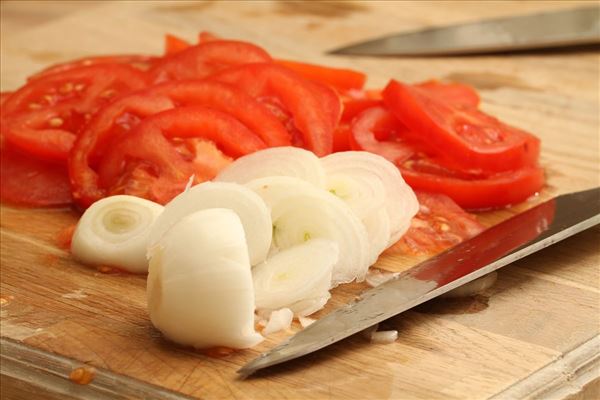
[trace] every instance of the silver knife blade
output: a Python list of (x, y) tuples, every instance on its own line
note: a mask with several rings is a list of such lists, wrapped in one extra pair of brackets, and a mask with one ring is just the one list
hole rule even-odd
[(416, 56), (481, 54), (514, 50), (537, 49), (570, 45), (586, 45), (600, 43), (600, 7), (596, 6), (555, 12), (488, 20), (477, 22), (396, 34), (356, 44), (330, 51), (329, 54), (361, 55), (366, 56), (390, 56), (395, 55)]
[(360, 299), (336, 310), (299, 332), (281, 344), (248, 363), (238, 371), (241, 377), (247, 377), (258, 370), (297, 358), (325, 347), (451, 290), (588, 228), (600, 223), (600, 187), (589, 190), (562, 195), (536, 206), (486, 230), (474, 237), (413, 267), (394, 279), (361, 294)]

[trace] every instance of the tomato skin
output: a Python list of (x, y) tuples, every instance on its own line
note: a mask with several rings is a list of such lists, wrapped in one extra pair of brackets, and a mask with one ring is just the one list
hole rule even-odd
[(400, 83), (392, 80), (384, 90), (384, 102), (402, 123), (409, 128), (409, 134), (415, 139), (427, 143), (431, 150), (436, 152), (440, 159), (448, 167), (468, 171), (492, 173), (516, 169), (535, 164), (539, 155), (539, 139), (521, 130), (509, 126), (486, 114), (475, 109), (459, 108), (442, 100), (425, 89)]
[(541, 190), (544, 185), (544, 172), (542, 168), (536, 167), (526, 167), (516, 170), (503, 172), (485, 177), (470, 179), (466, 179), (429, 173), (419, 172), (401, 165), (400, 170), (405, 181), (414, 189), (445, 194), (454, 200), (457, 204), (466, 209), (475, 210), (485, 210), (510, 206), (523, 201)]
[(272, 60), (269, 54), (259, 47), (246, 42), (225, 40), (203, 42), (164, 58), (155, 64), (149, 72), (155, 83), (175, 80), (196, 79), (205, 78), (219, 71), (232, 66), (250, 63), (271, 62)]
[(146, 74), (126, 65), (116, 64), (99, 64), (50, 74), (31, 81), (8, 97), (2, 107), (2, 135), (9, 142), (23, 151), (28, 152), (38, 157), (64, 163), (76, 137), (89, 117), (119, 94), (147, 86)]
[(301, 132), (305, 147), (320, 156), (331, 154), (333, 146), (333, 133), (340, 119), (342, 110), (339, 96), (330, 88), (306, 80), (292, 71), (272, 63), (261, 63), (259, 64), (250, 64), (222, 71), (212, 76), (211, 80), (228, 83), (240, 88), (247, 93), (256, 98), (272, 105), (279, 105), (289, 112), (292, 119), (288, 121)]
[(3, 144), (0, 150), (0, 200), (5, 203), (21, 206), (36, 207), (48, 207), (65, 206), (72, 203), (72, 197), (66, 167), (41, 160), (20, 152), (7, 144)]
[(341, 68), (336, 68), (313, 64), (306, 63), (295, 61), (278, 59), (274, 61), (278, 64), (292, 70), (307, 79), (322, 84), (330, 86), (341, 92), (354, 89), (362, 89), (366, 80), (366, 74), (353, 70)]
[(171, 34), (165, 34), (165, 55), (171, 55), (177, 53), (190, 47), (191, 45), (185, 40)]
[(199, 106), (187, 106), (164, 111), (148, 118), (129, 133), (118, 139), (118, 146), (113, 146), (101, 162), (99, 170), (100, 184), (108, 189), (109, 193), (115, 194), (115, 189), (110, 187), (122, 176), (125, 163), (134, 160), (151, 165), (151, 169), (157, 176), (154, 182), (149, 183), (150, 188), (149, 199), (164, 204), (181, 191), (190, 177), (197, 169), (192, 160), (186, 160), (175, 149), (171, 141), (189, 138), (205, 138), (215, 143), (224, 154), (236, 158), (266, 148), (264, 142), (244, 125), (234, 118), (225, 113)]
[(1, 107), (12, 94), (14, 92), (10, 92), (6, 91), (8, 92), (0, 92), (0, 105)]
[(458, 108), (470, 109), (477, 108), (480, 103), (480, 98), (477, 92), (470, 86), (458, 83), (445, 83), (435, 80), (430, 80), (414, 85), (420, 88), (427, 90), (429, 93)]
[(158, 59), (157, 57), (142, 55), (109, 55), (107, 56), (95, 56), (87, 57), (53, 65), (34, 74), (28, 77), (28, 81), (32, 81), (52, 74), (64, 72), (84, 67), (107, 64), (122, 64), (127, 65), (141, 71), (147, 71)]
[(398, 242), (387, 250), (384, 254), (431, 255), (436, 254), (478, 234), (485, 229), (475, 216), (468, 214), (450, 198), (442, 194), (425, 192), (416, 190), (415, 193), (420, 205), (419, 211), (412, 221), (409, 229)]

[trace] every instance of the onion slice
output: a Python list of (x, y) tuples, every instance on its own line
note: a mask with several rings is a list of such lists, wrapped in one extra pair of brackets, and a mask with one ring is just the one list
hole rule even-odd
[(146, 248), (148, 244), (149, 234), (155, 221), (163, 211), (163, 206), (145, 199), (126, 195), (105, 197), (91, 205), (84, 213), (78, 223), (74, 233), (71, 245), (71, 251), (74, 258), (86, 264), (115, 266), (134, 273), (146, 273), (148, 269), (148, 263), (146, 257)]
[(304, 243), (291, 247), (272, 256), (262, 263), (257, 265), (253, 269), (253, 276), (256, 306), (259, 309), (275, 310), (285, 307), (289, 308), (295, 313), (305, 311), (306, 306), (302, 307), (302, 301), (327, 297), (330, 286), (333, 266), (337, 261), (339, 253), (338, 246), (334, 241), (323, 239), (313, 239)]
[(227, 208), (233, 210), (241, 219), (247, 240), (251, 266), (261, 262), (266, 258), (271, 243), (272, 227), (270, 213), (264, 202), (256, 193), (241, 185), (225, 182), (207, 182), (194, 186), (177, 196), (167, 204), (163, 213), (157, 220), (150, 235), (150, 245), (157, 243), (165, 232), (182, 218), (196, 211), (213, 208)]
[(264, 339), (254, 329), (254, 292), (244, 230), (239, 216), (230, 209), (214, 208), (195, 212), (185, 217), (172, 226), (149, 251), (150, 263), (147, 285), (148, 311), (153, 325), (167, 337), (178, 343), (199, 348), (222, 346), (233, 348), (250, 348)]
[(285, 249), (306, 242), (311, 239), (320, 238), (328, 239), (336, 242), (339, 247), (339, 259), (333, 268), (332, 285), (349, 282), (355, 279), (362, 281), (370, 264), (370, 256), (368, 235), (365, 227), (347, 204), (326, 190), (317, 188), (297, 178), (278, 176), (249, 182), (248, 186), (256, 191), (263, 199), (271, 209), (271, 214), (273, 225), (273, 247), (280, 250)]
[(283, 308), (272, 312), (266, 326), (265, 327), (262, 332), (265, 336), (266, 335), (277, 332), (283, 330), (288, 329), (291, 325), (293, 318), (293, 312), (287, 308)]
[(215, 179), (217, 181), (235, 182), (242, 184), (246, 183), (254, 179), (273, 176), (289, 176), (299, 178), (316, 186), (321, 188), (325, 188), (325, 174), (318, 157), (309, 151), (295, 147), (274, 147), (240, 157), (219, 173)]

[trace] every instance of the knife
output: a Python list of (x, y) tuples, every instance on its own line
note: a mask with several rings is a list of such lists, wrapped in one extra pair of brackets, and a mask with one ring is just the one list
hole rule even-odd
[(336, 310), (299, 332), (281, 344), (248, 363), (237, 372), (243, 379), (258, 370), (291, 360), (323, 348), (431, 299), (595, 225), (600, 224), (600, 187), (589, 190), (561, 195), (538, 205), (490, 228), (470, 239), (411, 268), (394, 279), (362, 293), (360, 299)]
[(547, 13), (488, 20), (477, 22), (401, 33), (347, 46), (328, 52), (332, 54), (375, 56), (390, 56), (394, 55), (415, 56), (482, 54), (518, 50), (550, 48), (578, 45), (600, 44), (600, 7), (596, 6)]

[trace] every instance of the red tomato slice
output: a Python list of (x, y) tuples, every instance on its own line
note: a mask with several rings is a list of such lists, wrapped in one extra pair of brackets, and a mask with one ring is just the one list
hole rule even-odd
[(362, 112), (354, 121), (351, 126), (350, 147), (355, 150), (368, 151), (381, 156), (393, 163), (398, 164), (410, 158), (417, 150), (413, 147), (399, 140), (393, 140), (393, 138), (402, 137), (406, 129), (397, 120), (389, 111), (382, 107), (373, 107)]
[(8, 98), (9, 98), (12, 93), (13, 92), (0, 92), (0, 106), (4, 106), (3, 105)]
[[(178, 152), (172, 143), (183, 139), (201, 138), (213, 141), (223, 154), (235, 158), (266, 148), (264, 142), (244, 125), (234, 118), (224, 113), (204, 107), (188, 106), (165, 111), (148, 118), (134, 129), (134, 131), (118, 139), (118, 146), (114, 146), (101, 161), (99, 168), (100, 184), (108, 189), (109, 194), (115, 194), (114, 185), (123, 174), (126, 165), (134, 160), (145, 165), (157, 176), (148, 193), (150, 199), (164, 204), (181, 191), (192, 174), (197, 171), (204, 180), (213, 176), (206, 177), (204, 162), (197, 166), (193, 162), (199, 155), (194, 153), (193, 158), (185, 159), (185, 154)], [(124, 185), (121, 180), (119, 186)]]
[(165, 54), (166, 56), (174, 54), (186, 49), (192, 46), (188, 42), (178, 37), (171, 34), (165, 34)]
[(11, 95), (2, 106), (2, 134), (8, 142), (25, 152), (29, 152), (41, 158), (60, 161), (65, 161), (76, 136), (87, 121), (100, 107), (110, 102), (115, 96), (146, 86), (146, 74), (125, 65), (115, 64), (101, 64), (47, 75), (30, 82)]
[(142, 55), (109, 55), (107, 56), (97, 56), (87, 57), (63, 63), (55, 64), (35, 74), (28, 77), (28, 81), (36, 80), (47, 75), (63, 72), (88, 66), (107, 64), (125, 64), (141, 71), (147, 71), (158, 59), (157, 57)]
[(458, 108), (477, 108), (480, 102), (480, 98), (477, 92), (470, 86), (458, 83), (443, 83), (436, 80), (431, 80), (415, 85), (418, 87), (427, 90), (432, 95), (437, 97), (443, 101), (449, 103)]
[(99, 159), (104, 155), (113, 137), (129, 131), (147, 117), (171, 108), (192, 105), (202, 105), (228, 114), (237, 119), (262, 139), (269, 146), (290, 145), (290, 135), (276, 117), (263, 105), (241, 90), (223, 83), (204, 81), (178, 81), (155, 86), (146, 90), (123, 97), (110, 104), (99, 111), (79, 137), (71, 153), (69, 161), (69, 169), (75, 197), (79, 203), (85, 207), (102, 197), (102, 193), (96, 190), (98, 186), (97, 177), (94, 167)]
[(198, 43), (202, 43), (211, 41), (222, 40), (221, 38), (208, 31), (201, 31), (198, 35)]
[[(480, 210), (510, 206), (523, 201), (541, 190), (544, 184), (544, 174), (543, 169), (535, 166), (522, 168), (515, 170), (501, 172), (490, 176), (480, 177), (466, 177), (459, 172), (447, 170), (428, 159), (420, 160), (408, 160), (400, 165), (400, 170), (405, 180), (412, 188), (427, 191), (442, 193), (450, 197), (463, 208), (475, 210)], [(437, 173), (428, 172), (433, 166), (437, 167)]]
[(66, 167), (40, 160), (23, 153), (4, 144), (0, 150), (0, 198), (3, 202), (23, 206), (38, 207), (61, 206), (72, 204), (72, 199)]
[(388, 111), (380, 106), (362, 112), (352, 123), (351, 147), (356, 150), (364, 150), (378, 154), (399, 166), (402, 176), (413, 189), (446, 194), (462, 207), (469, 209), (482, 209), (503, 207), (523, 201), (541, 189), (544, 182), (543, 169), (534, 166), (490, 175), (466, 172), (447, 168), (441, 165), (438, 159), (425, 154), (423, 144), (406, 139), (408, 130)]
[(364, 73), (348, 69), (330, 67), (288, 60), (276, 60), (275, 62), (280, 65), (292, 70), (309, 80), (330, 86), (341, 92), (353, 89), (362, 89), (366, 80), (366, 76)]
[(271, 62), (272, 60), (268, 53), (259, 47), (246, 42), (223, 40), (205, 42), (197, 44), (170, 56), (163, 58), (149, 71), (155, 82), (190, 79), (199, 79), (204, 78), (226, 68), (242, 64), (266, 62)]
[(412, 219), (410, 228), (398, 242), (387, 250), (385, 254), (430, 255), (436, 254), (478, 234), (486, 228), (474, 216), (466, 212), (450, 198), (442, 194), (415, 191), (420, 205), (419, 213)]
[(316, 154), (322, 156), (331, 153), (333, 145), (333, 133), (341, 115), (341, 104), (338, 96), (332, 89), (304, 79), (292, 71), (272, 63), (263, 63), (242, 66), (225, 70), (211, 77), (212, 80), (233, 84), (266, 104), (270, 105), (274, 112), (285, 118), (290, 131), (296, 129), (301, 133), (304, 145)]
[(384, 91), (384, 102), (401, 122), (408, 127), (411, 135), (422, 142), (426, 142), (429, 148), (436, 153), (447, 166), (456, 169), (479, 172), (499, 172), (534, 165), (539, 155), (539, 140), (529, 133), (507, 125), (492, 117), (473, 108), (458, 107), (426, 89), (391, 81)]

